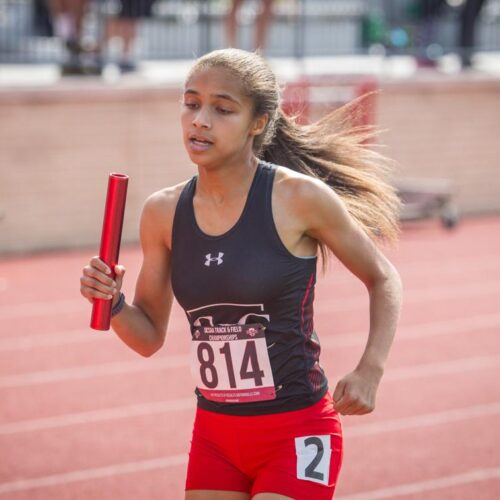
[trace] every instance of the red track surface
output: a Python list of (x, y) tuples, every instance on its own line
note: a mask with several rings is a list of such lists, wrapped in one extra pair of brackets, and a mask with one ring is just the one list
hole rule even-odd
[[(0, 499), (181, 499), (195, 401), (187, 360), (189, 342), (184, 314), (175, 306), (165, 347), (149, 360), (132, 352), (112, 334), (89, 330), (90, 305), (79, 296), (79, 272), (94, 250), (0, 260)], [(444, 231), (435, 220), (405, 227), (399, 247), (386, 252), (403, 277), (406, 292), (401, 322), (379, 392), (376, 412), (364, 417), (342, 417), (345, 434), (345, 456), (335, 499), (354, 500), (387, 498), (447, 500), (500, 498), (500, 334), (500, 217), (465, 219), (455, 232)], [(364, 286), (334, 261), (326, 275), (319, 279), (316, 296), (316, 326), (323, 346), (322, 361), (333, 389), (338, 379), (354, 368), (366, 340), (368, 321), (368, 298)], [(128, 269), (124, 290), (130, 298), (141, 260), (138, 248), (124, 248), (120, 260)]]

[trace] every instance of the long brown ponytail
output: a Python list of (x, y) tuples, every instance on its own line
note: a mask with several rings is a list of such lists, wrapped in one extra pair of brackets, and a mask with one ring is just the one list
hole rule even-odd
[[(292, 117), (285, 115), (281, 108), (280, 92), (274, 73), (262, 57), (257, 54), (236, 49), (225, 49), (211, 52), (198, 60), (189, 73), (187, 79), (198, 70), (213, 67), (220, 67), (235, 75), (241, 82), (244, 94), (250, 97), (254, 104), (254, 115), (258, 116), (267, 113), (269, 120), (266, 130), (254, 140), (254, 151), (257, 157), (321, 179), (330, 186), (340, 196), (349, 212), (365, 232), (375, 240), (396, 241), (399, 231), (398, 225), (400, 202), (395, 189), (390, 183), (389, 175), (392, 169), (392, 162), (376, 151), (374, 145), (368, 143), (378, 134), (374, 126), (355, 126), (352, 119), (363, 97), (331, 112), (315, 123), (308, 125), (301, 125)], [(325, 257), (324, 247), (320, 248)]]
[(273, 142), (263, 149), (261, 153), (263, 159), (321, 179), (335, 190), (342, 199), (351, 215), (371, 237), (378, 240), (395, 241), (399, 233), (398, 219), (400, 200), (388, 179), (392, 169), (392, 162), (375, 150), (375, 144), (368, 145), (377, 132), (373, 126), (365, 125), (356, 126), (351, 124), (360, 101), (367, 97), (363, 96), (333, 111), (311, 125), (299, 125), (294, 118), (289, 117), (280, 111), (276, 121), (276, 128)]

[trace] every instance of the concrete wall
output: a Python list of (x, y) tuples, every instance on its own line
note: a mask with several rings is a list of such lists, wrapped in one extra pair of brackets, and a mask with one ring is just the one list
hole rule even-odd
[(387, 82), (383, 84), (383, 91), (379, 98), (378, 122), (382, 128), (388, 131), (380, 136), (387, 145), (387, 154), (399, 162), (399, 176), (450, 179), (455, 192), (455, 200), (464, 214), (500, 211), (500, 81), (469, 76), (458, 79), (423, 78), (409, 82)]
[[(115, 171), (127, 173), (131, 176), (123, 237), (124, 242), (137, 241), (139, 216), (143, 202), (148, 195), (164, 186), (178, 182), (195, 173), (183, 148), (179, 122), (179, 88), (109, 86), (95, 82), (63, 85), (49, 89), (0, 91), (0, 253), (5, 253), (92, 245), (98, 250), (108, 173)], [(387, 146), (385, 152), (399, 162), (398, 176), (452, 179), (456, 190), (456, 200), (463, 213), (500, 211), (500, 81), (472, 78), (449, 78), (383, 82), (377, 105), (377, 122), (386, 132), (380, 137)]]
[(99, 87), (69, 88), (47, 91), (4, 92), (0, 97), (0, 234), (0, 252), (72, 247), (97, 244), (100, 235), (109, 172), (127, 173), (130, 178), (123, 234), (123, 242), (137, 240), (139, 216), (143, 202), (148, 195), (164, 186), (178, 182), (194, 173), (183, 147), (178, 119), (179, 111), (179, 92), (167, 89), (108, 89)]

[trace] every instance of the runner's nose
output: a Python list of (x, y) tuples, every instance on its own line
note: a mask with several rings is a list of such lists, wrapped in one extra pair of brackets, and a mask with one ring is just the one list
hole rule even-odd
[(202, 107), (201, 106), (198, 112), (195, 116), (192, 123), (195, 127), (208, 129), (212, 126), (211, 125), (207, 111)]

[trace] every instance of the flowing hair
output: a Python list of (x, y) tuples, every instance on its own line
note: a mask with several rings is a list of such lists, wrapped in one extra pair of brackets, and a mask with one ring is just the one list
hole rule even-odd
[[(280, 90), (274, 73), (262, 57), (258, 54), (237, 49), (224, 49), (211, 52), (199, 58), (189, 72), (186, 81), (198, 71), (209, 68), (221, 68), (236, 76), (241, 83), (243, 93), (252, 100), (254, 107), (254, 116), (268, 115), (269, 119), (264, 133), (254, 138), (253, 149), (256, 156), (264, 160), (322, 180), (338, 194), (350, 215), (374, 241), (396, 242), (399, 234), (399, 220), (400, 200), (394, 187), (390, 184), (389, 177), (393, 169), (393, 162), (376, 151), (372, 141), (379, 132), (373, 125), (356, 125), (356, 116), (363, 101), (369, 94), (360, 97), (329, 113), (313, 124), (303, 125), (298, 123), (296, 117), (286, 115), (282, 110)], [(324, 245), (318, 241), (324, 263), (327, 257)]]

